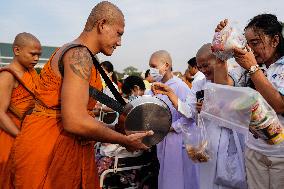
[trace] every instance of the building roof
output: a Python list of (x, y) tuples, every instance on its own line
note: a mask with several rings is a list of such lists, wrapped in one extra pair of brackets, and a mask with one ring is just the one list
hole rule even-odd
[[(14, 55), (13, 56), (12, 45), (11, 43), (0, 43), (0, 64), (5, 64), (10, 63)], [(39, 67), (42, 67), (50, 57), (54, 51), (55, 51), (57, 47), (46, 46), (42, 46), (42, 54), (39, 61)]]

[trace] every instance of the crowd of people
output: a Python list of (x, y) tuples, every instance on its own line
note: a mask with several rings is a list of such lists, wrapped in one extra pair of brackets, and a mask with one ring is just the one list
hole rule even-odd
[[(126, 135), (117, 129), (119, 113), (96, 100), (96, 97), (91, 95), (97, 90), (112, 98), (116, 97), (94, 64), (96, 54), (101, 53), (110, 56), (117, 47), (121, 46), (121, 38), (124, 32), (125, 23), (122, 11), (116, 5), (103, 0), (93, 8), (86, 22), (84, 29), (76, 39), (63, 45), (55, 51), (38, 75), (34, 68), (41, 54), (41, 43), (34, 35), (24, 32), (16, 35), (12, 48), (15, 57), (8, 66), (0, 69), (0, 188), (6, 189), (13, 188), (53, 188), (101, 188), (99, 178), (103, 170), (111, 167), (113, 152), (122, 146), (125, 154), (151, 152), (153, 156), (150, 161), (158, 160), (150, 165), (159, 170), (153, 177), (158, 184), (148, 184), (147, 188), (174, 189), (277, 189), (284, 188), (284, 146), (267, 144), (249, 131), (246, 136), (231, 129), (225, 128), (212, 120), (206, 128), (212, 152), (209, 162), (197, 163), (189, 157), (184, 144), (181, 124), (190, 130), (198, 127), (198, 114), (202, 111), (203, 101), (198, 99), (197, 93), (205, 90), (207, 84), (211, 83), (239, 87), (250, 87), (259, 92), (276, 113), (282, 125), (284, 124), (284, 49), (283, 26), (276, 16), (271, 14), (261, 14), (252, 18), (244, 29), (244, 34), (247, 41), (246, 48), (233, 47), (233, 56), (238, 66), (229, 70), (227, 61), (217, 58), (213, 52), (211, 43), (206, 43), (198, 49), (195, 57), (190, 57), (184, 68), (184, 74), (172, 71), (174, 63), (169, 52), (165, 50), (158, 50), (149, 55), (149, 68), (142, 77), (131, 75), (118, 82), (114, 69), (115, 65), (108, 61), (101, 62), (100, 65), (116, 89), (127, 102), (144, 95), (154, 96), (162, 100), (168, 105), (172, 118), (170, 130), (163, 140), (154, 146), (147, 146), (142, 142), (145, 137), (153, 135), (152, 130)], [(222, 164), (224, 151), (236, 151), (244, 165), (233, 165), (234, 170), (218, 169)], [(228, 20), (223, 20), (216, 27), (215, 32), (219, 32), (228, 24)], [(236, 182), (235, 174), (241, 179)], [(241, 143), (241, 149), (236, 145)]]

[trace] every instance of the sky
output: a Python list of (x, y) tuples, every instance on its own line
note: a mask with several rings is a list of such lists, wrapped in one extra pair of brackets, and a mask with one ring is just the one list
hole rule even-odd
[[(253, 16), (263, 13), (271, 13), (276, 15), (280, 21), (284, 21), (284, 0), (109, 0), (120, 8), (125, 16), (125, 32), (122, 38), (122, 46), (117, 48), (110, 58), (99, 53), (100, 60), (110, 60), (114, 65), (115, 70), (122, 72), (125, 67), (132, 66), (141, 71), (148, 69), (148, 65), (149, 59), (152, 53), (158, 50), (167, 50), (171, 55), (173, 62), (173, 70), (184, 72), (187, 66), (187, 61), (196, 54), (197, 50), (204, 44), (212, 41), (216, 25), (222, 20), (227, 18), (231, 21), (237, 22), (240, 29), (244, 27)], [(87, 18), (92, 8), (100, 1), (82, 0), (1, 0), (0, 13), (0, 42), (5, 42), (12, 43), (16, 35), (21, 32), (29, 32), (33, 34), (41, 41), (42, 45), (51, 46), (60, 46), (77, 38), (83, 29)]]

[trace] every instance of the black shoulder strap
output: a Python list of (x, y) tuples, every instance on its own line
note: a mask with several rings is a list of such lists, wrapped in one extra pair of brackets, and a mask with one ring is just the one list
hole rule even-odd
[(115, 87), (112, 82), (107, 75), (99, 63), (99, 61), (97, 59), (87, 47), (86, 47), (90, 54), (91, 54), (94, 66), (97, 68), (104, 80), (117, 101), (122, 105), (126, 105), (126, 103), (120, 94)]
[(77, 44), (71, 44), (69, 45), (62, 51), (60, 56), (58, 60), (58, 68), (60, 73), (63, 78), (64, 75), (64, 68), (63, 64), (62, 59), (65, 53), (69, 50), (75, 47), (80, 47), (83, 45)]
[[(86, 46), (79, 44), (72, 44), (68, 46), (62, 51), (62, 52), (59, 59), (58, 64), (58, 65), (60, 64), (64, 65), (61, 62), (61, 60), (63, 56), (66, 52), (72, 48), (77, 47), (85, 47), (89, 52), (92, 58), (93, 63), (95, 67), (96, 67), (100, 74), (101, 75), (112, 93), (117, 101), (122, 105), (126, 105), (126, 103), (120, 94), (114, 86), (113, 84), (99, 63), (99, 62), (93, 54)], [(62, 75), (63, 77), (63, 73), (61, 73)], [(61, 70), (63, 70), (62, 68)]]

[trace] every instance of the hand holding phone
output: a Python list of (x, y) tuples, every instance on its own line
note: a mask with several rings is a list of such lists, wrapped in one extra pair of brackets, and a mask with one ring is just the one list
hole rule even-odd
[(196, 92), (196, 96), (197, 102), (202, 102), (204, 99), (204, 90), (201, 90)]
[(196, 94), (197, 103), (196, 104), (196, 109), (198, 112), (199, 113), (201, 111), (202, 105), (204, 98), (204, 90), (199, 90), (201, 91), (197, 91)]

